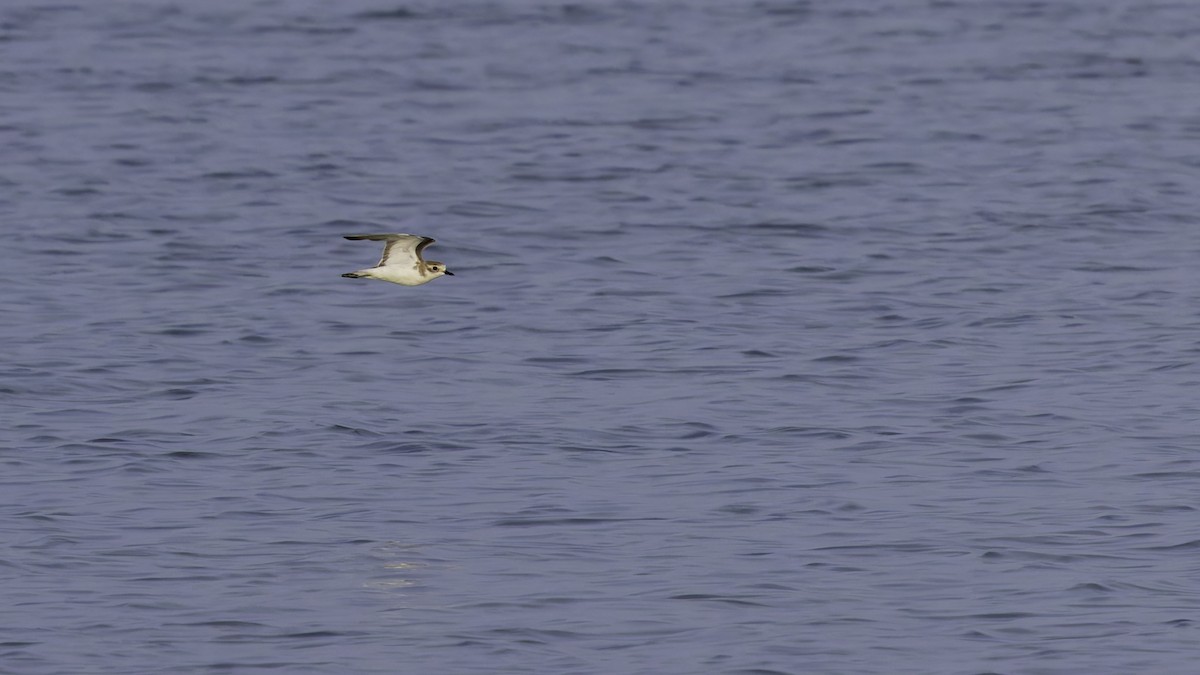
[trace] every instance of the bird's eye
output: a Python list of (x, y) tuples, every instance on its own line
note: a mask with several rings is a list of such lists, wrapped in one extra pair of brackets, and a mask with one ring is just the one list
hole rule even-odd
[(431, 269), (433, 271), (439, 271), (439, 268), (436, 266), (432, 266)]

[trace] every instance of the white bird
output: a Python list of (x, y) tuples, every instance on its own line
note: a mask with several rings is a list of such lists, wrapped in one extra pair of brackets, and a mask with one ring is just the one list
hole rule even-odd
[(435, 261), (425, 261), (422, 257), (422, 251), (436, 241), (432, 238), (401, 233), (380, 234), (346, 235), (345, 238), (351, 240), (386, 241), (382, 257), (376, 266), (340, 275), (349, 278), (371, 278), (407, 286), (415, 286), (427, 283), (443, 275), (454, 276), (443, 263)]

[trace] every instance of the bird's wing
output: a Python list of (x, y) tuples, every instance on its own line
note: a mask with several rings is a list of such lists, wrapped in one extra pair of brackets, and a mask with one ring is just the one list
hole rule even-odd
[(421, 261), (421, 251), (427, 246), (434, 242), (433, 238), (401, 233), (381, 234), (345, 235), (345, 239), (356, 240), (363, 240), (384, 241), (385, 245), (383, 254), (377, 266), (401, 266), (408, 267), (416, 264)]
[(422, 254), (424, 249), (435, 242), (434, 238), (426, 237), (421, 237), (421, 241), (415, 246), (415, 253), (418, 259), (423, 260)]

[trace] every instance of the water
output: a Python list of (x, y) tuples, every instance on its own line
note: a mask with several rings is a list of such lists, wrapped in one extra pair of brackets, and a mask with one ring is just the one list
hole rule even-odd
[[(0, 317), (0, 599), (0, 673), (184, 673), (961, 674), (1194, 673), (1200, 591), (1197, 563), (1197, 203), (1196, 24), (1189, 4), (1164, 2), (531, 2), (40, 2), (12, 0), (0, 7)], [(457, 273), (416, 289), (338, 277), (375, 260), (377, 248), (340, 235), (383, 228), (437, 237), (430, 254)]]

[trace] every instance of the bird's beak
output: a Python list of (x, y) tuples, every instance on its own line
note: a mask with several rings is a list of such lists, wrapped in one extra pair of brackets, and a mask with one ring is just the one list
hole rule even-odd
[(445, 275), (454, 276), (454, 273), (450, 272), (449, 270), (445, 270), (444, 273)]

